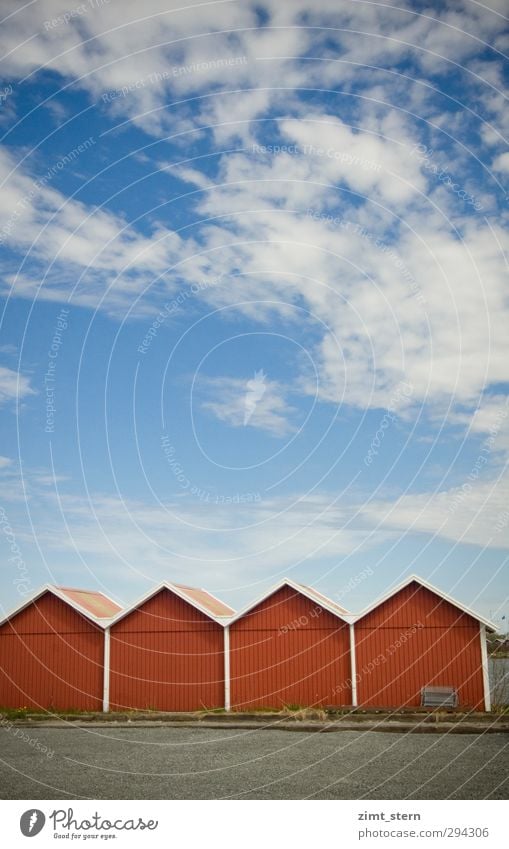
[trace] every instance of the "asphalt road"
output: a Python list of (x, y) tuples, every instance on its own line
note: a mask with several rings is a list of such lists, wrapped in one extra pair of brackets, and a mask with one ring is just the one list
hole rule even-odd
[[(348, 731), (330, 734), (256, 730), (165, 728), (69, 728), (0, 728), (0, 799), (57, 799), (74, 798), (111, 799), (416, 799), (507, 799), (509, 794), (509, 735), (501, 733), (481, 735), (430, 735)], [(25, 737), (14, 735), (23, 731)]]

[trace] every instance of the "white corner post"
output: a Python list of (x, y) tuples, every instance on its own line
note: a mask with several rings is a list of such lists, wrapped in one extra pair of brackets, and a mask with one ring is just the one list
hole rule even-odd
[(103, 682), (103, 712), (109, 712), (109, 701), (110, 679), (110, 629), (109, 627), (104, 630), (104, 659)]
[(489, 672), (487, 646), (486, 629), (485, 625), (480, 624), (480, 631), (481, 653), (483, 678), (484, 694), (484, 701), (485, 711), (491, 711), (491, 698), (490, 689)]
[(353, 623), (349, 625), (350, 645), (350, 656), (351, 678), (352, 706), (357, 708), (358, 704), (357, 685), (356, 660), (355, 633), (355, 627)]
[(224, 628), (224, 706), (226, 711), (231, 711), (230, 690), (230, 636), (229, 627), (227, 624)]

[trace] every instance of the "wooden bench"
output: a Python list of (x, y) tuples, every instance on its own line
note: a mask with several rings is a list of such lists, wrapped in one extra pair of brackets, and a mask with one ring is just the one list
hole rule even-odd
[(448, 708), (456, 708), (458, 704), (458, 694), (454, 687), (440, 687), (430, 686), (428, 687), (423, 687), (421, 691), (421, 706), (435, 708), (439, 707)]

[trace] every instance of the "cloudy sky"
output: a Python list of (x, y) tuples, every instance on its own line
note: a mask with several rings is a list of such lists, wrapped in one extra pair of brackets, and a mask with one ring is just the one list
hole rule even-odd
[(0, 350), (2, 608), (10, 608), (45, 582), (103, 589), (123, 604), (163, 579), (206, 586), (235, 607), (247, 602), (284, 575), (309, 583), (356, 612), (413, 571), (499, 623), (507, 605), (509, 537), (509, 294), (507, 268), (509, 203), (508, 8), (505, 0), (389, 3), (360, 0), (222, 0), (218, 2), (70, 0), (3, 1), (0, 31), (0, 231), (2, 316)]

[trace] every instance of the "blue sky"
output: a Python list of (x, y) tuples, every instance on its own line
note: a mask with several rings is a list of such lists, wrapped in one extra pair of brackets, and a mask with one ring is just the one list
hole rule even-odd
[(45, 582), (102, 589), (124, 604), (164, 579), (204, 586), (237, 607), (287, 575), (334, 597), (350, 582), (356, 585), (341, 602), (356, 612), (413, 571), (497, 622), (508, 610), (509, 488), (508, 252), (508, 18), (503, 1), (389, 4), (347, 0), (193, 3), (40, 0), (21, 6), (7, 0), (0, 29), (1, 311), (0, 363), (2, 608), (9, 609)]

